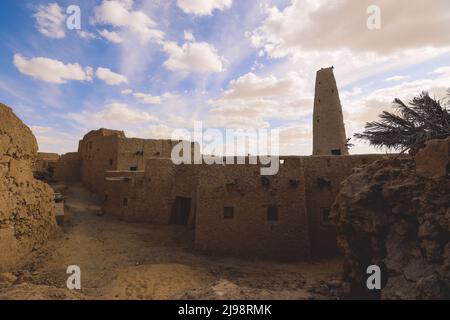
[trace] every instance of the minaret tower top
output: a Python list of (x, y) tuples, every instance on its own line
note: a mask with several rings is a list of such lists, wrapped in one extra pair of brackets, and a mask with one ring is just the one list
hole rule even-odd
[(316, 79), (313, 124), (313, 155), (348, 155), (347, 140), (344, 123), (341, 103), (333, 71), (334, 67), (321, 69), (317, 72)]

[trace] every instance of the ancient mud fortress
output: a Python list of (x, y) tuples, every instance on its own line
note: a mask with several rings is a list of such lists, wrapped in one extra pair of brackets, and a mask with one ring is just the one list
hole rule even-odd
[(289, 156), (280, 158), (280, 172), (274, 176), (260, 176), (260, 165), (251, 164), (248, 157), (245, 165), (174, 165), (170, 158), (172, 149), (179, 141), (134, 139), (126, 138), (123, 132), (104, 129), (89, 132), (79, 143), (78, 152), (63, 155), (56, 164), (53, 177), (59, 181), (81, 181), (83, 185), (103, 198), (103, 212), (127, 221), (182, 225), (195, 229), (195, 248), (207, 252), (291, 260), (305, 260), (316, 257), (337, 255), (336, 231), (330, 220), (330, 209), (339, 191), (340, 183), (351, 174), (355, 167), (368, 164), (380, 158), (380, 155), (348, 155), (341, 104), (332, 68), (318, 70), (314, 114), (314, 147), (313, 156)]
[[(170, 158), (172, 149), (180, 141), (135, 139), (125, 137), (124, 132), (104, 129), (88, 132), (79, 143), (78, 151), (60, 156), (44, 153), (37, 155), (36, 140), (29, 130), (13, 114), (4, 115), (6, 108), (2, 106), (0, 141), (1, 168), (0, 239), (0, 252), (14, 252), (17, 245), (22, 246), (24, 253), (48, 235), (55, 224), (51, 189), (46, 185), (33, 179), (30, 171), (44, 171), (56, 181), (67, 182), (81, 182), (87, 188), (102, 197), (104, 214), (112, 215), (127, 221), (182, 225), (195, 230), (195, 249), (207, 252), (290, 260), (304, 260), (338, 254), (335, 226), (330, 222), (330, 210), (339, 191), (341, 182), (360, 166), (370, 164), (383, 155), (348, 155), (342, 110), (332, 68), (318, 70), (314, 108), (314, 156), (289, 156), (280, 158), (280, 172), (274, 176), (260, 176), (260, 165), (250, 164), (248, 157), (245, 165), (174, 165)], [(7, 265), (13, 262), (0, 260), (0, 265)], [(4, 127), (13, 132), (21, 128), (21, 132), (13, 135)], [(15, 123), (8, 124), (3, 119), (10, 119)], [(9, 257), (8, 253), (0, 258)], [(7, 238), (15, 241), (3, 241)]]

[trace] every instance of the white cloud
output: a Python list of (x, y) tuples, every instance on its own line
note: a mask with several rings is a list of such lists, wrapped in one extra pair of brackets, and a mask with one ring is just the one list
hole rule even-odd
[(157, 96), (153, 96), (149, 94), (141, 93), (134, 93), (133, 96), (140, 101), (145, 104), (153, 105), (162, 103), (161, 97)]
[(127, 96), (131, 95), (136, 99), (142, 103), (144, 104), (153, 105), (157, 105), (162, 104), (163, 97), (165, 99), (169, 99), (170, 97), (170, 93), (167, 93), (162, 96), (154, 96), (150, 94), (147, 93), (135, 92), (131, 89), (126, 89), (121, 91), (121, 94)]
[(290, 73), (284, 78), (278, 78), (273, 75), (262, 77), (258, 76), (253, 73), (249, 73), (229, 82), (229, 89), (224, 92), (219, 99), (208, 101), (213, 107), (210, 111), (210, 116), (209, 120), (214, 126), (218, 126), (238, 128), (248, 128), (269, 127), (268, 119), (287, 119), (291, 120), (312, 112), (313, 98), (304, 93), (305, 80), (296, 73)]
[[(432, 73), (436, 74), (443, 75), (450, 75), (450, 66), (443, 66), (445, 67), (441, 67), (433, 71), (435, 72)], [(450, 87), (450, 84), (449, 85)]]
[(30, 128), (35, 135), (48, 133), (53, 131), (53, 128), (49, 127), (39, 126), (30, 126)]
[(397, 76), (390, 77), (386, 79), (385, 80), (385, 81), (390, 82), (397, 82), (405, 79), (409, 77), (406, 76), (399, 75)]
[(137, 124), (149, 122), (159, 122), (159, 118), (147, 112), (134, 108), (122, 103), (113, 103), (105, 106), (98, 112), (91, 112), (86, 110), (79, 113), (69, 113), (67, 117), (69, 119), (77, 122), (83, 125), (86, 125), (94, 127), (99, 127), (109, 125), (117, 127), (117, 126), (131, 124)]
[[(366, 12), (369, 5), (373, 4), (373, 0), (362, 0), (358, 1), (344, 0), (338, 2), (331, 0), (292, 0), (291, 4), (281, 10), (275, 7), (267, 7), (267, 17), (262, 26), (253, 32), (252, 41), (259, 48), (263, 48), (270, 56), (277, 57), (296, 54), (301, 51), (315, 51), (319, 50), (332, 51), (346, 49), (356, 52), (373, 52), (380, 55), (385, 55), (412, 49), (431, 47), (440, 48), (449, 46), (450, 40), (450, 33), (442, 31), (445, 24), (450, 22), (448, 0), (434, 0), (432, 6), (421, 0), (378, 0), (376, 4), (381, 7), (382, 19), (382, 26), (380, 30), (369, 30), (366, 25), (369, 16)], [(422, 18), (425, 11), (427, 19)]]
[(279, 130), (280, 154), (285, 155), (291, 155), (302, 154), (306, 155), (311, 154), (312, 146), (312, 128), (311, 123), (294, 123), (296, 124), (285, 125), (277, 128), (275, 128)]
[(124, 89), (126, 90), (122, 90), (121, 93), (123, 95), (129, 95), (133, 93), (133, 90), (129, 89)]
[(88, 67), (83, 69), (79, 64), (65, 64), (59, 61), (43, 57), (39, 57), (28, 59), (25, 58), (19, 54), (15, 54), (14, 57), (14, 64), (21, 73), (28, 75), (36, 79), (51, 83), (60, 84), (66, 83), (66, 82), (71, 80), (82, 81), (92, 81), (92, 68)]
[(192, 32), (190, 31), (184, 31), (184, 39), (187, 41), (195, 41), (195, 38)]
[(111, 71), (110, 69), (106, 68), (98, 68), (95, 73), (97, 77), (98, 78), (104, 81), (106, 84), (111, 85), (119, 85), (123, 83), (128, 83), (128, 79), (124, 76), (120, 74)]
[(178, 0), (177, 3), (178, 7), (187, 13), (198, 15), (212, 15), (214, 10), (218, 10), (222, 11), (231, 7), (234, 0)]
[(123, 41), (123, 40), (122, 36), (118, 33), (113, 31), (109, 31), (105, 29), (98, 32), (104, 38), (109, 41), (113, 43), (122, 43)]
[(218, 55), (217, 49), (213, 46), (204, 42), (189, 42), (180, 47), (174, 42), (166, 42), (164, 45), (164, 49), (169, 55), (168, 60), (164, 62), (164, 66), (168, 69), (172, 71), (198, 72), (203, 73), (222, 72), (224, 68), (223, 64), (224, 58)]
[(142, 42), (145, 42), (151, 40), (162, 40), (164, 36), (164, 33), (158, 29), (156, 24), (147, 14), (142, 11), (132, 11), (133, 1), (129, 0), (104, 0), (101, 4), (94, 9), (95, 14), (93, 20), (92, 20), (94, 24), (103, 24), (126, 29), (139, 37)]
[(36, 22), (36, 26), (39, 32), (47, 37), (56, 39), (60, 39), (65, 37), (65, 15), (62, 8), (56, 3), (50, 3), (52, 4), (42, 5), (38, 7), (38, 11), (34, 15)]
[(80, 38), (88, 40), (96, 39), (98, 38), (97, 35), (91, 32), (86, 31), (82, 30), (78, 30), (77, 33), (78, 34)]
[(226, 91), (224, 97), (230, 99), (245, 99), (249, 98), (278, 97), (286, 96), (301, 90), (304, 87), (302, 83), (304, 81), (295, 73), (291, 73), (287, 78), (279, 79), (272, 75), (267, 77), (259, 77), (253, 73), (250, 73), (230, 82), (230, 90)]

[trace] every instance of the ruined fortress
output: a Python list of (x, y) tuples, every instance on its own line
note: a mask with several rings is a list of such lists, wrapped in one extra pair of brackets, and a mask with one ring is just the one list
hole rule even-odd
[(85, 187), (99, 195), (103, 200), (103, 212), (127, 221), (167, 225), (182, 225), (195, 230), (195, 248), (206, 252), (270, 258), (285, 260), (306, 260), (311, 258), (338, 255), (335, 229), (330, 220), (330, 209), (339, 191), (341, 182), (358, 166), (366, 165), (378, 159), (382, 155), (348, 155), (341, 104), (332, 68), (318, 70), (314, 108), (314, 145), (313, 156), (288, 156), (280, 158), (280, 172), (274, 176), (260, 176), (260, 165), (254, 165), (247, 157), (245, 165), (174, 164), (171, 159), (171, 150), (180, 141), (132, 139), (127, 138), (123, 132), (104, 129), (89, 132), (79, 143), (78, 152), (63, 155), (55, 165), (54, 178), (59, 181), (81, 181)]
[[(35, 171), (45, 171), (57, 182), (79, 182), (103, 199), (103, 213), (131, 222), (142, 222), (164, 225), (180, 225), (194, 230), (196, 249), (204, 252), (252, 257), (259, 257), (289, 261), (303, 260), (337, 255), (336, 230), (330, 219), (330, 210), (339, 191), (341, 182), (360, 166), (370, 164), (383, 155), (348, 155), (341, 104), (332, 68), (318, 70), (314, 108), (314, 143), (312, 156), (292, 156), (280, 157), (280, 172), (274, 176), (262, 176), (260, 172), (261, 166), (246, 158), (246, 164), (221, 165), (191, 164), (175, 165), (171, 159), (171, 150), (180, 141), (127, 138), (122, 131), (104, 129), (88, 132), (79, 143), (78, 151), (61, 155), (43, 154), (36, 155), (35, 138), (28, 149), (20, 153), (1, 150), (2, 168), (9, 168), (8, 174), (17, 188), (39, 188), (46, 196), (36, 214), (44, 216), (42, 232), (46, 234), (55, 224), (47, 221), (54, 210), (48, 200), (52, 195), (45, 185), (34, 180), (30, 183), (31, 168), (25, 178), (15, 168), (16, 159), (33, 160)], [(8, 236), (11, 226), (6, 213), (12, 210), (0, 206), (0, 238)], [(11, 141), (1, 130), (0, 135), (3, 149), (5, 139)], [(27, 209), (34, 210), (39, 205), (31, 202)], [(10, 203), (12, 195), (7, 195), (3, 203)], [(9, 161), (9, 166), (3, 165)]]

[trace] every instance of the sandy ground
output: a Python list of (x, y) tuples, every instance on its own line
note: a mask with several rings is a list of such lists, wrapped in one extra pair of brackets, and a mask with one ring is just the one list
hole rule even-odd
[[(333, 285), (341, 272), (341, 261), (331, 260), (309, 263), (294, 263), (286, 264), (269, 261), (248, 260), (226, 257), (204, 255), (193, 250), (193, 231), (182, 227), (127, 223), (101, 214), (98, 199), (78, 185), (72, 185), (64, 190), (66, 194), (66, 222), (44, 246), (34, 251), (15, 274), (17, 280), (13, 283), (0, 283), (0, 299), (335, 299)], [(82, 290), (78, 291), (69, 291), (66, 286), (67, 277), (66, 268), (70, 265), (78, 265), (81, 269)]]

